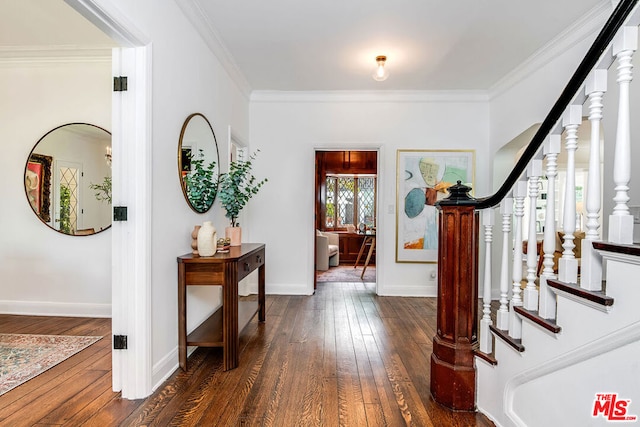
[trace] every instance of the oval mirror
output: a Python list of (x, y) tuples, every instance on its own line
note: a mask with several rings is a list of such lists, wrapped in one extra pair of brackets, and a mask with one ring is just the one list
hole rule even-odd
[(28, 158), (24, 174), (25, 192), (31, 208), (41, 221), (54, 230), (69, 235), (91, 235), (111, 227), (111, 133), (95, 125), (83, 123), (70, 123), (58, 127), (45, 134), (35, 145)]
[(219, 153), (216, 139), (211, 125), (205, 116), (199, 113), (195, 113), (186, 118), (181, 130), (178, 148), (178, 166), (180, 182), (183, 193), (189, 205), (195, 212), (202, 213), (207, 212), (212, 206), (217, 194), (219, 177)]

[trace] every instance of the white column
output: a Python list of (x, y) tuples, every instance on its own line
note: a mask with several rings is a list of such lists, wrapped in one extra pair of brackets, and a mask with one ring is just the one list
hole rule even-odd
[(536, 218), (536, 204), (539, 191), (540, 176), (542, 175), (542, 160), (534, 159), (529, 164), (527, 173), (528, 177), (529, 197), (530, 202), (528, 235), (527, 246), (527, 283), (523, 297), (523, 307), (528, 310), (534, 311), (538, 309), (538, 292), (535, 281), (537, 277), (537, 241)]
[(501, 259), (500, 290), (500, 306), (496, 316), (496, 327), (501, 330), (509, 330), (509, 323), (508, 296), (510, 280), (509, 272), (510, 252), (510, 231), (511, 219), (513, 211), (513, 199), (507, 196), (502, 202), (500, 206), (500, 212), (502, 219), (503, 244), (502, 248)]
[(544, 153), (546, 160), (547, 194), (545, 216), (545, 223), (543, 247), (544, 258), (543, 265), (543, 270), (540, 277), (539, 302), (538, 314), (545, 319), (555, 319), (556, 313), (556, 297), (554, 292), (547, 286), (547, 278), (555, 278), (555, 274), (553, 269), (556, 244), (555, 198), (555, 186), (557, 174), (557, 159), (561, 149), (561, 135), (557, 134), (551, 134), (545, 142), (544, 147)]
[(614, 243), (629, 244), (633, 243), (633, 217), (630, 213), (627, 204), (629, 200), (630, 164), (631, 153), (630, 146), (630, 117), (629, 94), (630, 83), (632, 79), (632, 56), (637, 47), (638, 27), (624, 27), (615, 37), (613, 43), (613, 53), (618, 62), (619, 105), (616, 140), (614, 156), (613, 179), (615, 186), (615, 195), (613, 199), (616, 204), (609, 220), (609, 241)]
[(589, 166), (585, 208), (587, 217), (585, 238), (582, 242), (581, 251), (581, 268), (580, 286), (586, 290), (598, 291), (602, 290), (602, 258), (593, 248), (592, 242), (600, 239), (599, 228), (600, 228), (599, 215), (601, 208), (601, 185), (600, 128), (603, 106), (602, 101), (603, 95), (607, 88), (607, 70), (594, 70), (586, 81), (585, 92), (589, 101), (589, 119), (591, 126)]
[(509, 331), (509, 335), (513, 338), (521, 338), (521, 318), (514, 312), (513, 307), (522, 306), (521, 291), (521, 282), (523, 277), (522, 268), (523, 263), (522, 256), (522, 220), (524, 213), (524, 203), (527, 193), (527, 182), (522, 180), (517, 182), (514, 188), (513, 195), (515, 200), (514, 219), (514, 238), (513, 261), (513, 269), (512, 298), (510, 302)]
[(578, 262), (573, 251), (575, 245), (573, 241), (575, 237), (576, 225), (575, 171), (575, 153), (578, 146), (577, 142), (578, 138), (578, 128), (582, 121), (582, 105), (570, 105), (565, 112), (563, 119), (563, 127), (566, 134), (565, 141), (565, 147), (567, 155), (567, 163), (563, 218), (563, 228), (564, 236), (562, 257), (559, 261), (559, 280), (570, 283), (577, 283), (577, 278)]
[(492, 335), (490, 331), (491, 321), (490, 315), (491, 313), (491, 296), (492, 278), (491, 263), (492, 237), (494, 221), (494, 209), (485, 209), (482, 213), (482, 219), (485, 230), (485, 267), (483, 293), (483, 316), (480, 323), (480, 334), (479, 341), (480, 351), (487, 353), (492, 353)]

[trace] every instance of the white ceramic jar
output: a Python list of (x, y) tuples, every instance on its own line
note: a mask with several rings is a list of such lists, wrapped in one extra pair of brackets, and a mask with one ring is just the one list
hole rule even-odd
[(216, 229), (213, 225), (211, 221), (204, 221), (198, 232), (197, 241), (197, 248), (199, 255), (204, 257), (209, 256), (215, 255), (217, 247), (217, 234)]

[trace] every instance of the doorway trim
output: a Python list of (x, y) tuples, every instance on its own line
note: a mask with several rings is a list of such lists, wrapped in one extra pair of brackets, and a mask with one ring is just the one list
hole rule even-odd
[(127, 335), (127, 350), (112, 350), (112, 387), (114, 391), (121, 391), (122, 397), (128, 399), (136, 399), (148, 396), (152, 393), (151, 269), (151, 170), (151, 72), (152, 68), (150, 40), (141, 33), (117, 7), (107, 0), (64, 0), (67, 4), (122, 46), (112, 50), (112, 70), (114, 76), (128, 76), (128, 92), (113, 92), (112, 100), (113, 194), (113, 206), (126, 206), (128, 211), (127, 221), (114, 221), (112, 227), (112, 331), (114, 335)]
[[(376, 206), (376, 224), (378, 229), (383, 231), (380, 233), (376, 232), (376, 282), (375, 291), (376, 295), (380, 295), (383, 288), (381, 285), (384, 274), (384, 264), (385, 254), (384, 247), (385, 237), (384, 235), (387, 228), (384, 223), (384, 215), (381, 215), (382, 201), (385, 197), (384, 160), (384, 145), (372, 143), (363, 145), (350, 143), (339, 143), (335, 144), (321, 144), (313, 147), (311, 162), (314, 164), (313, 173), (313, 188), (315, 188), (316, 171), (315, 165), (316, 153), (320, 151), (377, 151)], [(309, 264), (312, 268), (312, 274), (311, 279), (308, 283), (307, 290), (308, 296), (314, 293), (315, 274), (315, 231), (316, 223), (314, 220), (309, 239), (311, 247), (309, 249), (311, 259)], [(313, 201), (312, 206), (311, 219), (315, 214), (315, 190), (312, 195)]]

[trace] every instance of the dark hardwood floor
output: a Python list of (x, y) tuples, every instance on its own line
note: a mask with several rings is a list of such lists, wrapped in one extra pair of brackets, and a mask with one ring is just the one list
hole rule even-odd
[(435, 327), (435, 298), (376, 297), (373, 286), (360, 283), (320, 283), (314, 296), (267, 296), (267, 322), (260, 325), (255, 318), (241, 335), (240, 367), (227, 372), (221, 371), (222, 357), (221, 349), (198, 349), (190, 356), (189, 372), (178, 371), (148, 399), (135, 401), (122, 399), (111, 391), (110, 319), (60, 318), (0, 315), (0, 332), (49, 334), (104, 335), (103, 339), (46, 372), (0, 397), (0, 426), (113, 426), (117, 425), (132, 426), (373, 426), (494, 426), (487, 418), (479, 414), (451, 412), (434, 402), (429, 391), (430, 358)]

